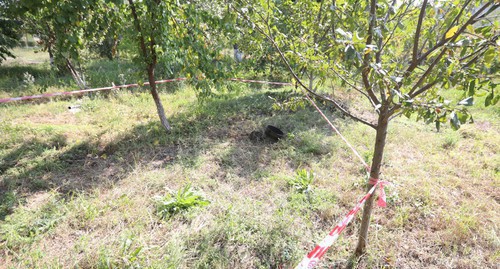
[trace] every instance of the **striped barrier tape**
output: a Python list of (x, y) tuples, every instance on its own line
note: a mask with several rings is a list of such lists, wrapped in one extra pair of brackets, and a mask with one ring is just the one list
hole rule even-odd
[[(68, 92), (64, 92), (50, 93), (37, 95), (18, 97), (10, 98), (6, 98), (0, 99), (0, 103), (6, 103), (15, 101), (28, 100), (43, 98), (58, 96), (71, 95), (92, 92), (124, 88), (136, 87), (141, 86), (136, 83), (134, 84), (130, 84), (107, 87), (88, 89), (73, 91)], [(158, 84), (186, 80), (186, 78), (174, 78), (176, 79), (159, 80), (154, 83)], [(142, 85), (149, 85), (149, 82), (146, 82)]]
[[(310, 269), (316, 266), (321, 258), (337, 239), (342, 231), (343, 231), (360, 209), (373, 193), (378, 185), (380, 189), (379, 194), (379, 198), (377, 202), (378, 206), (382, 207), (386, 207), (386, 195), (384, 190), (384, 186), (390, 184), (390, 183), (370, 177), (369, 180), (369, 184), (373, 186), (369, 191), (356, 205), (338, 225), (307, 255), (303, 259), (295, 269)], [(332, 123), (316, 104), (309, 96), (307, 92), (303, 92), (308, 100), (315, 108), (332, 129), (337, 133), (363, 165), (368, 173), (372, 172), (370, 166), (368, 165), (357, 151), (342, 134)]]
[(370, 178), (370, 184), (373, 184), (373, 186), (369, 191), (356, 205), (337, 225), (311, 252), (309, 252), (297, 266), (295, 269), (311, 269), (315, 267), (326, 252), (333, 244), (337, 239), (341, 233), (351, 221), (364, 204), (374, 192), (376, 190), (377, 184), (380, 188), (380, 191), (378, 203), (379, 206), (385, 207), (386, 203), (386, 198), (384, 190), (383, 192), (384, 185), (388, 184), (388, 182)]
[(253, 83), (268, 84), (275, 85), (292, 86), (294, 85), (292, 83), (284, 82), (271, 82), (267, 81), (251, 80), (235, 78), (232, 78), (228, 80), (231, 81), (235, 81), (240, 82)]
[[(58, 96), (70, 95), (79, 94), (90, 92), (102, 91), (109, 90), (124, 88), (137, 87), (142, 86), (136, 83), (134, 84), (130, 84), (107, 87), (88, 89), (67, 92), (63, 92), (51, 93), (37, 95), (27, 96), (8, 98), (4, 98), (0, 99), (0, 103), (6, 103), (16, 101), (30, 100), (35, 99), (51, 97)], [(293, 83), (279, 82), (274, 82), (253, 80), (249, 80), (236, 78), (233, 78), (228, 81), (234, 81), (250, 83), (256, 83), (276, 85), (282, 85), (289, 86)], [(174, 79), (160, 80), (156, 81), (156, 84), (167, 83), (169, 82), (182, 81), (186, 80), (186, 78), (176, 78)], [(149, 85), (149, 81), (141, 85)]]

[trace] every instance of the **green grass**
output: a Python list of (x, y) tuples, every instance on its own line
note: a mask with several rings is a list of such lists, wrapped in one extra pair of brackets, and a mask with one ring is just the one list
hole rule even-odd
[[(364, 193), (364, 174), (361, 166), (339, 137), (333, 134), (317, 113), (308, 106), (294, 111), (273, 109), (274, 100), (285, 103), (293, 89), (254, 88), (238, 85), (238, 91), (222, 93), (199, 104), (193, 89), (183, 85), (175, 90), (165, 89), (161, 95), (174, 130), (168, 136), (160, 126), (152, 99), (146, 90), (117, 91), (107, 96), (97, 95), (32, 103), (11, 103), (0, 106), (0, 264), (7, 268), (54, 268), (62, 267), (105, 268), (287, 268), (295, 266), (353, 206)], [(499, 108), (473, 108), (475, 124), (463, 126), (455, 133), (447, 125), (438, 133), (433, 127), (399, 117), (391, 124), (382, 177), (396, 185), (387, 189), (389, 205), (386, 209), (375, 209), (369, 235), (369, 252), (358, 264), (358, 268), (495, 268), (499, 261), (499, 210), (497, 190), (499, 186)], [(162, 218), (157, 212), (156, 196), (162, 197), (171, 190), (179, 190), (189, 184), (211, 203)], [(374, 132), (329, 110), (327, 115), (368, 161), (371, 155)], [(327, 267), (344, 267), (353, 251), (360, 220), (358, 214), (322, 260), (321, 265)], [(254, 131), (262, 131), (269, 123), (287, 132), (286, 138), (277, 143), (251, 141), (248, 135)], [(118, 69), (118, 63), (93, 62), (86, 68)], [(314, 179), (297, 175), (301, 170), (314, 172)], [(66, 107), (77, 104), (81, 106), (81, 112), (71, 113)], [(103, 76), (94, 80), (104, 83), (115, 81), (112, 77)], [(0, 73), (0, 81), (9, 81), (13, 74)], [(312, 192), (297, 191), (297, 185), (300, 189), (312, 187)], [(18, 88), (19, 94), (30, 93), (29, 89)], [(54, 85), (54, 91), (65, 90)], [(125, 69), (113, 73), (130, 72)]]

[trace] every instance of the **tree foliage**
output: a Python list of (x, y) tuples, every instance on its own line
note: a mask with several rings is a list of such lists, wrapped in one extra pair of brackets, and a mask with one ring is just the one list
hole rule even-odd
[(81, 88), (86, 87), (85, 82), (78, 67), (81, 60), (82, 51), (94, 44), (101, 42), (106, 38), (106, 34), (110, 28), (111, 22), (117, 21), (113, 15), (121, 4), (121, 0), (81, 0), (77, 1), (29, 0), (5, 0), (4, 5), (10, 17), (23, 23), (23, 31), (37, 36), (40, 40), (39, 44), (42, 46), (42, 50), (46, 51), (50, 54), (51, 62), (61, 72), (71, 72), (77, 83)]
[[(9, 51), (13, 48), (18, 44), (20, 37), (18, 30), (20, 27), (20, 22), (11, 19), (0, 17), (0, 63), (8, 57), (16, 57)], [(0, 10), (1, 12), (1, 7)]]
[[(284, 57), (299, 79), (304, 79), (303, 72), (309, 69), (320, 84), (330, 78), (337, 80), (340, 84), (356, 90), (371, 102), (375, 110), (384, 102), (391, 106), (391, 115), (402, 113), (408, 116), (415, 113), (428, 122), (442, 123), (460, 113), (459, 119), (462, 124), (471, 117), (464, 108), (472, 102), (474, 94), (488, 94), (487, 105), (496, 103), (494, 91), (497, 82), (489, 79), (494, 74), (485, 74), (485, 68), (493, 68), (498, 54), (498, 20), (488, 20), (488, 16), (499, 6), (493, 1), (483, 4), (479, 1), (424, 1), (425, 5), (414, 1), (335, 1), (331, 3), (323, 1), (240, 1), (235, 7), (242, 17), (249, 23), (250, 33), (261, 31), (282, 51)], [(454, 102), (445, 101), (437, 92), (438, 88), (457, 88), (463, 91), (463, 98)], [(453, 128), (458, 127), (458, 122), (451, 121)], [(317, 86), (309, 84), (307, 88), (314, 90)], [(421, 13), (422, 23), (418, 24)]]
[[(224, 56), (221, 52), (225, 45), (223, 33), (231, 29), (231, 21), (234, 17), (223, 9), (222, 2), (214, 1), (209, 4), (201, 1), (182, 2), (153, 0), (137, 1), (129, 0), (129, 6), (137, 34), (136, 38), (140, 53), (139, 64), (144, 67), (147, 73), (152, 95), (155, 101), (162, 124), (166, 130), (170, 131), (170, 126), (164, 114), (164, 109), (158, 96), (155, 84), (155, 72), (158, 64), (163, 63), (168, 74), (180, 73), (188, 77), (190, 82), (194, 84), (199, 96), (207, 96), (212, 94), (212, 87), (219, 87), (224, 84), (224, 79), (232, 75), (232, 71), (226, 61), (221, 61)], [(182, 66), (181, 70), (175, 70), (175, 66)]]
[(154, 42), (154, 46), (149, 48), (149, 54), (141, 61), (149, 63), (154, 59), (150, 58), (155, 56), (157, 61), (166, 71), (166, 75), (180, 75), (187, 76), (196, 87), (200, 95), (209, 95), (212, 86), (221, 86), (223, 79), (229, 77), (233, 72), (227, 61), (223, 61), (224, 57), (222, 50), (228, 47), (227, 32), (232, 31), (234, 16), (224, 8), (224, 3), (220, 1), (213, 1), (209, 3), (205, 1), (176, 2), (171, 1), (133, 1), (137, 10), (137, 14), (146, 43), (150, 45)]

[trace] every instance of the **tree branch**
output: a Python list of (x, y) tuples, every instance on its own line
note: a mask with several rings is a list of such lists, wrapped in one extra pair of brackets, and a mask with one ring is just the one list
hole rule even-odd
[(369, 96), (369, 95), (360, 89), (355, 85), (348, 80), (340, 74), (333, 68), (330, 68), (335, 74), (337, 76), (348, 85), (358, 92), (366, 97), (370, 102), (374, 108), (376, 108), (376, 104), (373, 101)]
[(431, 88), (439, 82), (436, 80), (434, 80), (434, 81), (425, 85), (418, 90), (414, 92), (414, 93), (410, 95), (410, 98), (414, 98), (419, 95)]
[[(281, 50), (278, 45), (271, 36), (264, 31), (261, 27), (255, 24), (255, 28), (259, 32), (266, 37), (266, 38), (273, 46), (279, 53), (280, 57), (293, 77), (305, 92), (305, 94), (309, 93), (315, 97), (325, 101), (327, 101), (333, 104), (335, 108), (339, 110), (346, 115), (355, 120), (373, 128), (376, 129), (376, 124), (370, 122), (355, 115), (344, 108), (335, 100), (331, 98), (318, 94), (307, 87), (298, 76), (293, 69), (289, 63), (287, 59)], [(235, 8), (233, 7), (234, 10), (245, 18), (248, 22), (252, 22), (246, 15), (240, 12)]]
[[(468, 25), (472, 24), (475, 20), (492, 2), (492, 1), (484, 5), (470, 17), (468, 21), (462, 25), (456, 33), (451, 37), (447, 39), (445, 33), (440, 41), (425, 53), (418, 58), (416, 62), (412, 62), (405, 71), (403, 75), (406, 79), (414, 70), (418, 65), (422, 61), (427, 58), (428, 55), (444, 45), (448, 42), (452, 42), (463, 32), (464, 32)], [(433, 68), (442, 57), (447, 50), (445, 47), (442, 52), (436, 58), (431, 65), (424, 74), (420, 77), (419, 81), (415, 84), (410, 92), (410, 96), (414, 92), (427, 76), (429, 75)], [(402, 87), (402, 82), (398, 83), (398, 88)]]
[(497, 0), (490, 9), (476, 18), (473, 23), (478, 22), (480, 20), (485, 18), (486, 16), (490, 14), (495, 10), (500, 7), (500, 4)]
[[(155, 39), (155, 35), (153, 34), (151, 35), (150, 36), (149, 49), (151, 56), (152, 64), (155, 65), (156, 65), (157, 61), (157, 54), (154, 46), (156, 45)], [(157, 5), (156, 7), (152, 7), (151, 15), (151, 23), (154, 25), (151, 27), (156, 27), (155, 22), (156, 15), (156, 11)], [(154, 4), (158, 5), (156, 0)]]
[(444, 55), (448, 49), (445, 47), (441, 52), (434, 60), (417, 82), (412, 88), (409, 93), (410, 97), (411, 96), (415, 93), (414, 92), (427, 77), (431, 72), (434, 67), (441, 59)]
[(379, 47), (379, 53), (381, 54), (383, 51), (385, 47), (392, 38), (394, 34), (396, 29), (397, 29), (398, 25), (402, 20), (404, 17), (404, 16), (408, 10), (410, 6), (410, 3), (407, 3), (405, 10), (399, 15), (394, 17), (399, 17), (398, 21), (394, 26), (391, 32), (388, 37), (385, 41), (382, 46)]
[(131, 10), (132, 15), (134, 20), (134, 24), (136, 29), (139, 34), (140, 48), (141, 46), (142, 53), (145, 60), (148, 58), (148, 55), (146, 46), (142, 30), (140, 23), (133, 0), (128, 0)]
[[(369, 57), (370, 57), (369, 53), (365, 53), (363, 59), (362, 74), (362, 78), (364, 85), (365, 89), (370, 97), (377, 106), (380, 102), (376, 96), (369, 81), (368, 77), (370, 72), (369, 63)], [(370, 19), (367, 39), (366, 41), (366, 45), (372, 45), (373, 37), (373, 33), (376, 21), (376, 0), (371, 0), (370, 9)]]
[(470, 3), (473, 0), (467, 0), (466, 4), (465, 2), (461, 9), (459, 13), (454, 19), (451, 24), (450, 24), (445, 32), (446, 33), (452, 28), (454, 24), (458, 22), (463, 13), (463, 12)]
[[(421, 55), (417, 61), (418, 62), (420, 62), (437, 49), (441, 47), (446, 43), (449, 42), (453, 42), (460, 34), (466, 30), (467, 26), (472, 24), (476, 22), (476, 18), (480, 16), (483, 11), (491, 4), (492, 4), (492, 0), (491, 2), (485, 4), (469, 18), (469, 19), (451, 38), (447, 39), (446, 37), (446, 33), (444, 33), (442, 38), (439, 42), (426, 52), (422, 55)], [(416, 66), (410, 65), (407, 70), (407, 72), (409, 72), (413, 71)]]
[(376, 125), (370, 122), (355, 115), (348, 111), (343, 107), (335, 100), (325, 96), (318, 94), (307, 87), (296, 74), (281, 50), (274, 40), (268, 35), (262, 31), (261, 27), (256, 26), (256, 29), (264, 35), (273, 45), (277, 50), (281, 58), (294, 78), (297, 82), (303, 89), (311, 94), (315, 97), (325, 101), (327, 101), (333, 104), (335, 108), (336, 108), (353, 119), (373, 128), (376, 129)]
[(419, 15), (417, 26), (415, 33), (413, 48), (412, 63), (412, 65), (416, 65), (418, 64), (417, 60), (418, 56), (418, 47), (421, 30), (423, 19), (425, 15), (425, 8), (426, 10), (428, 0), (424, 0), (422, 4), (421, 9)]
[[(410, 99), (412, 99), (423, 93), (431, 88), (437, 84), (438, 82), (439, 81), (435, 80), (432, 82), (427, 84), (411, 95), (410, 94)], [(397, 104), (389, 110), (389, 115), (391, 115), (391, 119), (397, 116), (395, 115), (393, 115), (396, 111), (402, 107), (402, 104)]]
[[(382, 49), (381, 49), (383, 41), (383, 38), (379, 38), (377, 42), (377, 50), (375, 58), (376, 59), (376, 63), (379, 64), (381, 63)], [(393, 0), (393, 1), (390, 7), (389, 6), (382, 24), (385, 25), (386, 25), (390, 15), (390, 10), (395, 6), (396, 2), (396, 0)], [(387, 100), (385, 90), (382, 88), (379, 89), (382, 102), (384, 102)]]

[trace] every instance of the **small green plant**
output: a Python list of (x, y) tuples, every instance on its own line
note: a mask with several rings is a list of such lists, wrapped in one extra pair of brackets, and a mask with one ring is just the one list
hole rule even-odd
[(312, 186), (311, 186), (314, 179), (314, 173), (305, 169), (300, 169), (296, 171), (296, 176), (293, 178), (289, 179), (288, 184), (298, 192), (300, 193), (304, 193), (306, 194), (312, 192)]
[(156, 202), (157, 210), (157, 214), (162, 218), (166, 218), (175, 214), (187, 211), (194, 207), (200, 207), (208, 205), (210, 202), (200, 195), (193, 190), (190, 183), (183, 188), (179, 189), (175, 194), (168, 194), (165, 196), (155, 198)]
[(23, 75), (23, 87), (25, 88), (29, 88), (33, 86), (35, 82), (35, 77), (31, 74), (29, 72), (25, 72)]

